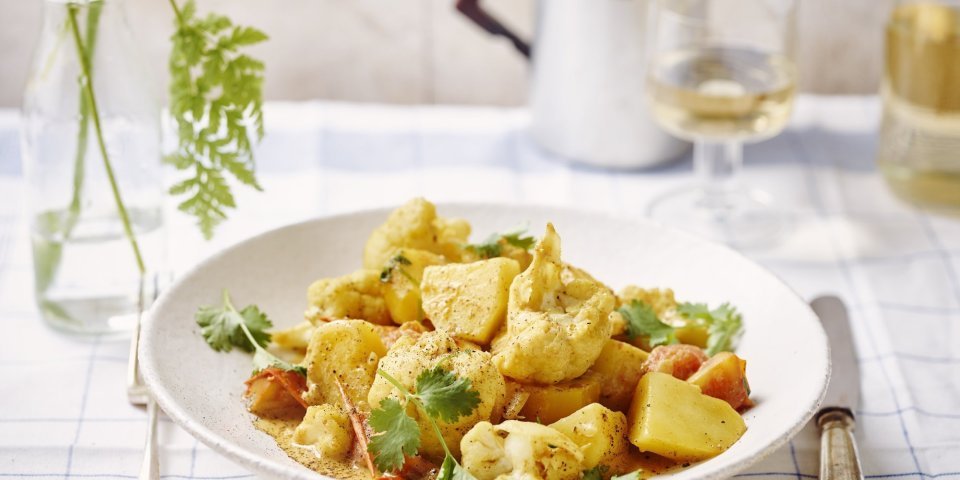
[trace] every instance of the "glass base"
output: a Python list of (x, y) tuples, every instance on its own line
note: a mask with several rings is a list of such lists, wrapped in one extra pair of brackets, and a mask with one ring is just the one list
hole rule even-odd
[(42, 318), (54, 329), (79, 337), (98, 337), (109, 340), (129, 337), (137, 322), (137, 313), (141, 306), (136, 295), (142, 295), (144, 313), (148, 310), (158, 295), (162, 286), (169, 284), (171, 276), (167, 273), (147, 274), (143, 287), (135, 285), (132, 292), (123, 293), (93, 292), (80, 292), (84, 294), (60, 297), (44, 296), (42, 292), (37, 292), (37, 307)]
[(83, 336), (98, 336), (108, 339), (128, 337), (136, 323), (137, 302), (135, 298), (121, 297), (113, 298), (87, 298), (70, 300), (66, 299), (55, 301), (46, 299), (38, 301), (38, 307), (42, 317), (51, 327), (69, 334)]
[(738, 249), (759, 249), (772, 247), (779, 243), (789, 224), (786, 213), (773, 206), (769, 195), (759, 190), (742, 190), (712, 191), (700, 186), (690, 186), (669, 192), (654, 199), (646, 211), (649, 217), (662, 223)]

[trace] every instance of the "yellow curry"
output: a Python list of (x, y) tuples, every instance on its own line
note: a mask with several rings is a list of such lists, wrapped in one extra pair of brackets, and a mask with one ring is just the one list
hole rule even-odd
[(740, 315), (728, 303), (712, 309), (703, 304), (678, 302), (671, 290), (628, 286), (617, 293), (589, 273), (561, 260), (561, 238), (550, 223), (538, 240), (520, 231), (495, 234), (480, 244), (469, 244), (470, 226), (466, 220), (439, 217), (432, 203), (416, 198), (391, 213), (366, 241), (361, 269), (345, 276), (318, 280), (308, 287), (306, 318), (301, 324), (261, 337), (275, 359), (247, 381), (246, 397), (260, 429), (273, 436), (291, 457), (315, 471), (338, 478), (579, 479), (634, 479), (678, 469), (723, 453), (747, 430), (739, 412), (751, 406), (744, 361), (731, 352), (742, 329)]

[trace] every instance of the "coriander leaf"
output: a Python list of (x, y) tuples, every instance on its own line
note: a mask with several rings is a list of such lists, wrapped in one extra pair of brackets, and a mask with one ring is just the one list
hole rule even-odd
[(713, 320), (708, 329), (709, 337), (708, 337), (706, 353), (711, 356), (722, 351), (730, 351), (742, 332), (742, 316), (729, 303), (725, 303), (710, 312)]
[(694, 303), (685, 302), (677, 306), (677, 313), (688, 319), (695, 320), (702, 320), (710, 323), (712, 319), (708, 305), (704, 303)]
[(257, 349), (253, 357), (254, 371), (258, 372), (266, 368), (274, 367), (283, 370), (297, 373), (306, 377), (307, 373), (306, 368), (300, 365), (295, 365), (285, 361), (275, 356), (264, 349)]
[(708, 337), (706, 353), (711, 356), (722, 351), (732, 350), (734, 344), (742, 333), (742, 317), (731, 304), (725, 303), (715, 309), (709, 309), (706, 304), (683, 303), (677, 307), (677, 312), (685, 318), (701, 321), (708, 329)]
[(254, 344), (243, 331), (243, 326), (248, 329), (257, 346), (266, 346), (270, 340), (270, 334), (264, 331), (272, 326), (270, 320), (255, 306), (251, 305), (238, 312), (230, 302), (228, 293), (224, 292), (223, 306), (217, 307), (201, 307), (195, 315), (196, 322), (201, 328), (201, 333), (209, 345), (216, 351), (231, 351), (234, 346), (246, 352), (254, 352), (255, 348)]
[[(406, 400), (421, 412), (421, 418), (428, 421), (446, 455), (440, 478), (451, 478), (468, 480), (473, 478), (456, 463), (440, 431), (437, 421), (438, 417), (450, 418), (454, 420), (473, 411), (479, 402), (479, 392), (470, 389), (470, 380), (461, 380), (456, 375), (437, 366), (418, 375), (415, 393), (409, 392), (405, 386), (384, 370), (378, 369), (377, 374), (395, 387)], [(395, 400), (389, 399), (381, 402), (381, 413), (373, 412), (380, 417), (375, 425), (372, 416), (370, 423), (374, 430), (381, 433), (373, 438), (377, 446), (371, 441), (368, 450), (376, 456), (375, 461), (383, 471), (395, 470), (403, 465), (403, 454), (412, 455), (416, 453), (420, 443), (420, 432), (416, 422), (407, 415), (405, 409)], [(382, 467), (379, 458), (380, 454), (385, 455)], [(465, 410), (461, 403), (470, 404), (469, 410)], [(376, 440), (381, 437), (394, 436), (397, 438), (386, 438)], [(415, 427), (410, 429), (409, 422)], [(424, 404), (431, 404), (430, 409)], [(399, 428), (402, 423), (407, 425)]]
[(476, 478), (465, 469), (450, 455), (446, 455), (441, 465), (437, 478), (437, 480), (476, 480)]
[(416, 397), (422, 402), (424, 409), (429, 416), (453, 423), (462, 416), (468, 415), (480, 404), (479, 393), (471, 388), (471, 383), (469, 379), (460, 377), (440, 366), (436, 366), (419, 374), (416, 380)]
[(253, 352), (254, 373), (270, 366), (306, 376), (307, 372), (304, 367), (286, 362), (267, 351), (265, 347), (269, 344), (271, 336), (265, 330), (272, 327), (272, 322), (255, 305), (249, 305), (238, 312), (233, 305), (228, 292), (224, 289), (221, 307), (201, 307), (195, 315), (196, 322), (201, 328), (201, 333), (205, 340), (214, 350), (228, 352), (235, 347), (247, 352)]
[(377, 433), (371, 437), (367, 450), (374, 455), (374, 462), (381, 471), (386, 472), (399, 470), (403, 466), (406, 456), (415, 455), (419, 449), (421, 432), (417, 422), (406, 413), (406, 409), (396, 399), (388, 398), (381, 401), (379, 408), (372, 411), (369, 417), (369, 425)]
[(464, 249), (472, 251), (482, 258), (486, 259), (498, 257), (502, 255), (502, 241), (516, 247), (528, 250), (536, 243), (536, 239), (531, 236), (522, 236), (527, 232), (527, 227), (520, 227), (504, 232), (491, 234), (487, 239), (478, 244), (467, 244), (463, 246)]
[(243, 318), (246, 326), (259, 346), (265, 347), (270, 343), (271, 335), (265, 331), (272, 327), (272, 323), (265, 314), (261, 312), (257, 306), (253, 305), (249, 305), (239, 312)]
[(502, 249), (499, 241), (501, 236), (495, 233), (479, 244), (467, 244), (462, 247), (465, 249), (471, 251), (477, 254), (480, 258), (485, 259), (498, 257), (502, 254)]
[(201, 18), (197, 14), (194, 0), (187, 0), (181, 9), (172, 1), (176, 14), (176, 27), (169, 62), (170, 75), (170, 112), (177, 125), (178, 143), (176, 151), (167, 157), (165, 161), (188, 175), (170, 188), (170, 193), (187, 197), (177, 206), (180, 210), (195, 217), (204, 236), (210, 238), (215, 227), (226, 218), (226, 210), (237, 206), (226, 175), (245, 185), (261, 190), (255, 176), (253, 144), (263, 138), (263, 63), (241, 52), (242, 48), (264, 41), (268, 36), (253, 27), (234, 26), (228, 17), (214, 14)]
[(401, 266), (408, 266), (412, 264), (412, 262), (400, 252), (388, 261), (382, 270), (379, 278), (381, 282), (386, 283), (392, 279), (393, 272), (397, 271), (414, 284), (419, 286), (419, 281), (417, 281)]
[(675, 328), (660, 321), (655, 312), (648, 304), (638, 300), (634, 300), (628, 305), (623, 306), (618, 310), (627, 322), (626, 334), (631, 340), (641, 336), (648, 337), (650, 347), (677, 343)]
[(527, 229), (525, 228), (517, 229), (502, 234), (502, 238), (508, 243), (516, 247), (528, 250), (533, 247), (536, 242), (536, 238), (531, 236), (523, 236)]
[(608, 468), (604, 465), (598, 465), (588, 470), (584, 470), (581, 480), (603, 480), (603, 476)]
[(640, 475), (641, 471), (637, 470), (623, 475), (612, 476), (610, 480), (639, 480), (641, 479)]

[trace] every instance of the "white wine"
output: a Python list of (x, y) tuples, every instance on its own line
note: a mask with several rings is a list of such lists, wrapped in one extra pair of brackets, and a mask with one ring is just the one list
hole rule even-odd
[(788, 120), (791, 112), (795, 93), (795, 70), (792, 62), (784, 56), (750, 49), (726, 47), (682, 50), (664, 53), (651, 67), (648, 80), (648, 88), (654, 115), (662, 126), (671, 133), (684, 139), (736, 140), (768, 138), (780, 132)]
[(895, 9), (886, 29), (886, 63), (882, 94), (884, 102), (884, 116), (878, 153), (878, 163), (894, 193), (910, 202), (924, 206), (960, 209), (960, 8), (930, 3), (904, 5)]

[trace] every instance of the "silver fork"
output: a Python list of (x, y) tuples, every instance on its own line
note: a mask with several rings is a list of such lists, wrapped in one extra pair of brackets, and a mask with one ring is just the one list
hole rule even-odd
[[(127, 372), (127, 389), (128, 401), (132, 404), (138, 406), (146, 405), (148, 420), (148, 426), (144, 449), (144, 453), (139, 476), (139, 480), (156, 480), (160, 479), (157, 443), (157, 432), (158, 408), (148, 389), (141, 381), (138, 356), (141, 322), (146, 308), (144, 296), (144, 288), (145, 280), (141, 279), (139, 287), (138, 306), (135, 325), (132, 333)], [(152, 279), (153, 283), (150, 305), (155, 301), (159, 293), (159, 275), (153, 275)]]

